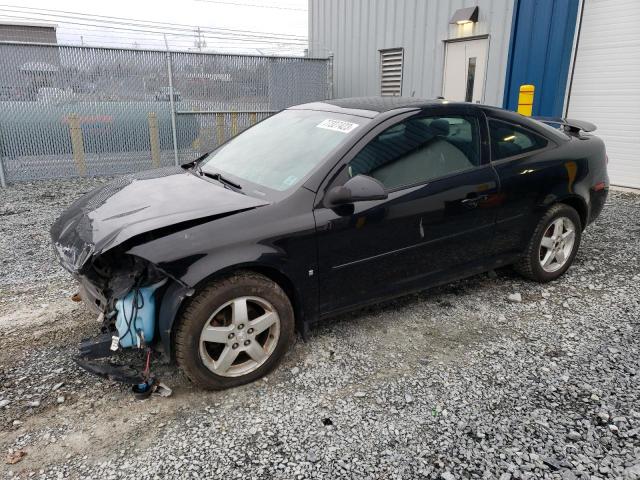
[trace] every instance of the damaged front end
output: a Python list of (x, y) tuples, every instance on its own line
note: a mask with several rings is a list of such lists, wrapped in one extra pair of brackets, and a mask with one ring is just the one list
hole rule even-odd
[[(179, 183), (191, 180), (186, 172), (178, 167), (124, 176), (86, 194), (74, 202), (56, 221), (50, 229), (54, 251), (61, 265), (74, 276), (79, 286), (78, 296), (96, 315), (100, 323), (100, 335), (81, 341), (76, 361), (85, 370), (111, 380), (142, 386), (150, 381), (149, 363), (152, 346), (158, 342), (157, 305), (169, 277), (153, 264), (141, 258), (127, 253), (129, 248), (149, 237), (154, 229), (165, 227), (172, 222), (193, 219), (193, 210), (178, 210), (176, 206), (186, 204), (163, 193), (169, 191), (167, 182), (176, 177)], [(118, 350), (126, 348), (140, 349), (141, 354), (146, 351), (147, 361), (143, 370), (124, 365), (116, 365), (109, 360)], [(159, 198), (157, 192), (162, 192), (164, 196)]]
[[(73, 203), (56, 221), (50, 229), (55, 253), (63, 267), (70, 272), (79, 283), (79, 295), (102, 322), (100, 336), (82, 343), (78, 362), (83, 368), (112, 379), (135, 384), (148, 375), (151, 347), (162, 346), (166, 352), (169, 348), (171, 324), (181, 301), (192, 292), (192, 287), (181, 280), (181, 262), (173, 262), (171, 274), (153, 262), (131, 253), (136, 247), (213, 220), (266, 205), (267, 201), (238, 193), (180, 167), (172, 167), (123, 176), (86, 194)], [(108, 365), (95, 363), (96, 359), (109, 356), (116, 350), (127, 348), (140, 349), (147, 352), (146, 368), (141, 373), (117, 370)], [(180, 236), (168, 255), (179, 252), (187, 237)], [(167, 308), (161, 308), (167, 298)]]
[(81, 342), (76, 362), (86, 370), (103, 377), (133, 385), (140, 385), (149, 381), (150, 373), (146, 367), (142, 372), (127, 366), (122, 366), (105, 363), (100, 360), (110, 357), (119, 349), (134, 348), (145, 350), (150, 355), (149, 349), (157, 343), (157, 305), (164, 287), (168, 280), (167, 276), (152, 264), (132, 255), (116, 251), (87, 263), (83, 269), (74, 275), (79, 284), (79, 296), (90, 309), (96, 314), (101, 322), (100, 335)]

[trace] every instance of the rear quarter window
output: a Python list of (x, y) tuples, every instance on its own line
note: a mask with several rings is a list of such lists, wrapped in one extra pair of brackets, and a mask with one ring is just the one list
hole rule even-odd
[(542, 136), (522, 127), (506, 122), (493, 119), (489, 119), (489, 126), (493, 161), (520, 155), (542, 149), (548, 145), (548, 140)]

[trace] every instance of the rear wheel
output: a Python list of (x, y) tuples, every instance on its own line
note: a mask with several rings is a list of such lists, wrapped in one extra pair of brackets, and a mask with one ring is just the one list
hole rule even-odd
[(525, 277), (541, 282), (551, 281), (559, 277), (569, 268), (575, 257), (581, 240), (582, 228), (580, 218), (576, 210), (566, 204), (556, 204), (550, 208), (540, 220), (527, 247), (524, 257), (514, 265), (515, 269)]
[(176, 358), (180, 367), (191, 381), (206, 389), (223, 389), (248, 383), (265, 375), (277, 365), (288, 348), (294, 333), (294, 314), (288, 297), (278, 285), (262, 275), (246, 272), (213, 282), (193, 298), (182, 315), (175, 337)]

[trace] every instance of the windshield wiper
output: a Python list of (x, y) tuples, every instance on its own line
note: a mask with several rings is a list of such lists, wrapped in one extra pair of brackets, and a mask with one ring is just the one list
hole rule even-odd
[(200, 175), (203, 175), (218, 181), (239, 190), (243, 188), (238, 184), (230, 180), (219, 173), (213, 173), (205, 172), (200, 168), (197, 170)]
[(203, 172), (201, 166), (200, 167), (199, 162), (195, 161), (197, 162), (194, 162), (192, 167), (195, 172), (202, 176), (203, 174)]
[(219, 173), (213, 173), (205, 172), (202, 168), (200, 164), (200, 159), (196, 159), (198, 160), (194, 161), (191, 168), (195, 171), (194, 172), (201, 176), (205, 176), (211, 178), (224, 184), (232, 187), (241, 191), (242, 187), (238, 184), (225, 177)]

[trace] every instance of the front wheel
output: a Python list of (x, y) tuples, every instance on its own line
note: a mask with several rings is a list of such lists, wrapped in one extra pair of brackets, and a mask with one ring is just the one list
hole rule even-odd
[(576, 210), (566, 204), (555, 204), (541, 218), (526, 249), (525, 255), (513, 266), (519, 273), (526, 277), (539, 282), (547, 282), (557, 279), (569, 268), (574, 259), (581, 241), (582, 226), (580, 218)]
[(275, 368), (287, 350), (294, 333), (294, 316), (291, 304), (286, 294), (278, 285), (262, 275), (249, 272), (243, 272), (213, 282), (196, 295), (185, 309), (179, 321), (175, 339), (177, 363), (190, 380), (203, 388), (217, 390), (238, 386), (256, 380)]

